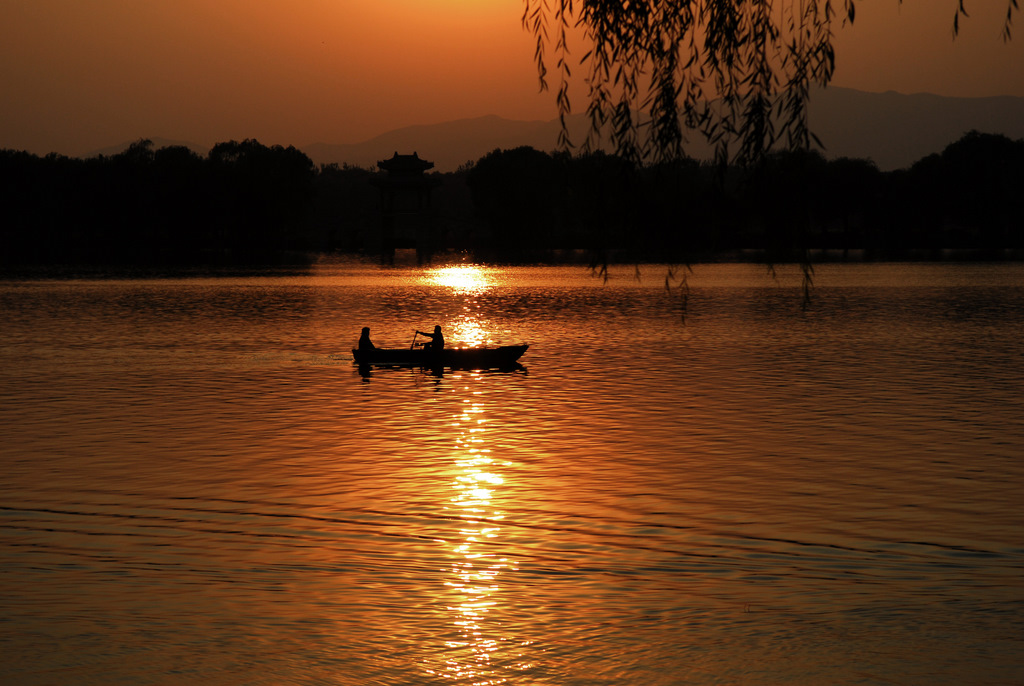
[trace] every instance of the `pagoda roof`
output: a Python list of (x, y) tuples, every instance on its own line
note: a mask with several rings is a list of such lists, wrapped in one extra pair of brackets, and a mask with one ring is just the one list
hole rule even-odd
[(379, 161), (377, 165), (379, 168), (389, 172), (406, 173), (421, 173), (434, 167), (434, 163), (420, 158), (419, 159), (417, 151), (410, 155), (401, 155), (396, 151), (391, 158)]

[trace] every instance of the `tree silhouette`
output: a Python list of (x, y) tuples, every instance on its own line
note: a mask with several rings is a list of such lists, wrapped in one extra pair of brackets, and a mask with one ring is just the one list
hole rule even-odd
[(996, 248), (1015, 247), (1024, 244), (1021, 226), (1024, 221), (1024, 201), (1019, 191), (1024, 185), (1024, 140), (1012, 140), (1002, 135), (971, 131), (939, 153), (927, 156), (913, 165), (908, 173), (909, 183), (908, 194), (926, 215), (934, 238), (928, 247)]
[(489, 230), (489, 234), (481, 238), (481, 247), (498, 251), (506, 255), (518, 248), (536, 249), (553, 247), (551, 238), (557, 224), (557, 209), (560, 205), (564, 183), (560, 166), (550, 155), (528, 146), (522, 146), (508, 150), (497, 149), (481, 158), (468, 173), (467, 180), (475, 207)]
[[(475, 249), (477, 259), (560, 259), (560, 249), (587, 249), (598, 267), (612, 260), (683, 263), (756, 254), (769, 261), (800, 260), (812, 249), (863, 250), (869, 258), (945, 257), (945, 248), (970, 249), (973, 257), (1001, 258), (1024, 245), (1024, 141), (973, 131), (907, 169), (883, 173), (869, 160), (843, 158), (827, 161), (815, 150), (773, 151), (752, 167), (722, 166), (683, 158), (643, 166), (604, 152), (577, 155), (551, 154), (528, 148), (495, 151), (454, 173), (438, 174), (437, 221), (444, 248)], [(180, 146), (155, 149), (142, 139), (118, 155), (80, 159), (0, 149), (0, 265), (90, 265), (102, 267), (246, 266), (306, 262), (317, 252), (364, 252), (379, 227), (379, 196), (370, 170), (333, 165), (314, 168), (302, 152), (251, 141), (221, 143), (206, 158)]]
[(239, 254), (247, 261), (269, 259), (282, 250), (292, 247), (290, 240), (313, 191), (314, 165), (308, 156), (293, 147), (265, 146), (252, 138), (241, 142), (231, 141), (217, 144), (210, 150), (208, 158), (212, 166), (213, 186), (221, 198), (223, 246)]
[[(568, 47), (574, 30), (581, 32), (586, 51), (579, 63), (585, 67), (589, 102), (590, 134), (584, 144), (584, 150), (607, 130), (615, 149), (625, 158), (660, 160), (683, 156), (687, 130), (694, 130), (716, 145), (719, 157), (746, 163), (759, 160), (779, 142), (791, 149), (809, 148), (816, 140), (808, 126), (807, 105), (812, 85), (828, 85), (836, 67), (833, 37), (836, 26), (854, 22), (857, 0), (628, 0), (526, 0), (522, 24), (536, 36), (535, 58), (542, 90), (548, 87), (550, 64), (558, 80), (555, 97), (562, 126), (561, 146), (569, 144), (565, 118), (570, 113), (569, 84), (573, 77)], [(1003, 36), (1009, 40), (1012, 19), (1018, 8), (1018, 0), (1008, 0)], [(967, 16), (964, 0), (954, 0), (953, 32), (958, 32), (960, 16)]]

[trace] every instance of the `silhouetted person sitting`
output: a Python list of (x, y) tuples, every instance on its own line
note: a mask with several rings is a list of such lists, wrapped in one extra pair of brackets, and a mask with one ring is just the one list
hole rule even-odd
[(371, 351), (375, 349), (375, 345), (370, 341), (370, 331), (369, 327), (363, 327), (358, 343), (358, 349), (361, 351)]
[(426, 336), (432, 339), (430, 343), (425, 343), (423, 346), (425, 350), (440, 350), (444, 348), (444, 339), (440, 325), (435, 325), (433, 333), (419, 331), (415, 332), (420, 335)]

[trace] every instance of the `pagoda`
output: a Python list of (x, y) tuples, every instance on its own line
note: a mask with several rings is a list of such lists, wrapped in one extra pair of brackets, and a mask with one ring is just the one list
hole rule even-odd
[(410, 155), (401, 155), (396, 151), (391, 158), (379, 161), (377, 167), (387, 174), (372, 181), (380, 189), (381, 235), (381, 253), (384, 260), (393, 261), (395, 248), (415, 246), (418, 262), (428, 261), (434, 250), (433, 229), (433, 215), (431, 199), (432, 190), (439, 184), (438, 180), (425, 175), (426, 171), (434, 167), (434, 163), (420, 158), (416, 152)]

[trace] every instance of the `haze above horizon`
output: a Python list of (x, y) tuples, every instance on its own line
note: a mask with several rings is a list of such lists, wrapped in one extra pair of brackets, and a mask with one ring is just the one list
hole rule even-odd
[[(77, 156), (120, 142), (144, 137), (191, 141), (204, 146), (223, 140), (255, 138), (268, 145), (358, 142), (401, 127), (492, 115), (521, 120), (551, 120), (556, 114), (552, 93), (538, 93), (531, 35), (520, 27), (520, 0), (418, 2), (414, 0), (365, 1), (311, 0), (297, 7), (278, 0), (244, 3), (240, 0), (135, 3), (129, 0), (7, 0), (0, 10), (0, 147)], [(956, 2), (890, 1), (858, 4), (856, 24), (838, 30), (835, 86), (873, 92), (930, 93), (953, 97), (1024, 96), (1024, 37), (1005, 43), (1000, 39), (1005, 3), (970, 2), (956, 41), (950, 33)], [(582, 91), (573, 98), (578, 111), (585, 105)]]

